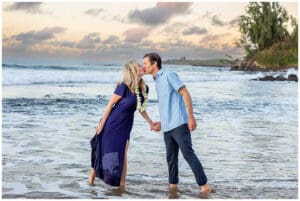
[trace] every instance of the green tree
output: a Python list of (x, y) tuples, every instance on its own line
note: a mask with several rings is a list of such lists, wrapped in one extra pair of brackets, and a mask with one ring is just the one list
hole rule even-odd
[(298, 45), (298, 24), (296, 18), (291, 15), (291, 24), (293, 28), (293, 30), (291, 34), (291, 39), (295, 45)]
[(240, 45), (243, 45), (249, 56), (253, 55), (257, 51), (262, 50), (271, 46), (275, 43), (284, 40), (284, 37), (289, 34), (286, 27), (286, 23), (289, 19), (286, 9), (280, 6), (278, 2), (250, 2), (246, 9), (246, 15), (241, 15), (239, 19), (239, 29), (243, 35), (242, 39), (239, 41)]

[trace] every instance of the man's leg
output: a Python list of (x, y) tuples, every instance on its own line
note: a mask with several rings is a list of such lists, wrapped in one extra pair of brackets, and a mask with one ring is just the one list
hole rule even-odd
[(171, 132), (168, 132), (164, 133), (164, 140), (166, 147), (168, 168), (169, 176), (169, 183), (171, 188), (174, 187), (176, 187), (179, 180), (178, 177), (178, 156), (179, 148), (175, 140), (173, 139), (172, 134)]
[(192, 170), (196, 179), (197, 183), (201, 188), (201, 191), (209, 191), (211, 190), (206, 188), (209, 186), (205, 184), (207, 183), (207, 178), (205, 174), (202, 166), (192, 147), (191, 136), (190, 132), (186, 123), (176, 129), (176, 133), (174, 136), (174, 138), (178, 144), (181, 151), (185, 159), (188, 163)]

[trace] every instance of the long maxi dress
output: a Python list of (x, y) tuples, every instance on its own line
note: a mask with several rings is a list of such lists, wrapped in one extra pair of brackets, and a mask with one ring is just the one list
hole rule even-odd
[[(114, 186), (120, 186), (120, 182), (122, 174), (123, 167), (123, 163), (125, 154), (126, 143), (130, 140), (130, 133), (133, 125), (134, 117), (134, 113), (136, 110), (137, 102), (137, 98), (135, 93), (131, 92), (126, 84), (122, 83), (117, 86), (114, 93), (122, 97), (115, 105), (112, 109), (110, 114), (100, 134), (93, 137), (90, 142), (92, 150), (91, 153), (91, 167), (95, 168), (96, 177), (100, 178), (107, 184)], [(139, 95), (143, 104), (144, 98), (139, 88)], [(148, 85), (146, 91), (148, 94)]]

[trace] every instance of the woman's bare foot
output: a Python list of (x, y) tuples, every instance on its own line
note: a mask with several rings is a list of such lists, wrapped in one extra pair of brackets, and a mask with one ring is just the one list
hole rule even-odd
[(125, 190), (125, 186), (121, 185), (117, 188), (112, 189), (110, 193), (112, 194), (110, 195), (118, 196), (122, 196), (122, 193), (123, 195), (126, 191)]
[(90, 182), (89, 180), (89, 185), (91, 186), (95, 186), (94, 182)]
[(119, 187), (119, 191), (123, 193), (125, 192), (125, 183), (124, 185), (120, 185)]
[(95, 186), (94, 182), (95, 178), (95, 172), (94, 168), (91, 168), (90, 172), (89, 181), (89, 185), (91, 186)]

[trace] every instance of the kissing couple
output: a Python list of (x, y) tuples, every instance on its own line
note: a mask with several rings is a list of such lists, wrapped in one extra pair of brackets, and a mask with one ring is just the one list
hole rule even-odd
[[(89, 185), (94, 185), (95, 176), (101, 179), (107, 184), (113, 186), (118, 186), (125, 189), (127, 166), (127, 155), (131, 132), (134, 120), (134, 114), (137, 109), (149, 125), (150, 129), (157, 132), (162, 130), (166, 149), (166, 155), (169, 177), (169, 191), (178, 191), (177, 185), (179, 181), (178, 176), (178, 154), (180, 149), (183, 155), (193, 172), (197, 183), (200, 189), (200, 194), (207, 194), (213, 190), (207, 183), (207, 179), (201, 163), (195, 153), (192, 147), (191, 132), (196, 129), (197, 125), (194, 115), (191, 96), (186, 87), (175, 72), (162, 68), (162, 61), (160, 56), (156, 53), (149, 53), (144, 55), (143, 60), (144, 64), (142, 65), (135, 61), (131, 61), (123, 67), (122, 78), (118, 83), (111, 98), (108, 103), (96, 128), (96, 133), (90, 142), (92, 150), (91, 153), (91, 168), (89, 180)], [(142, 77), (147, 74), (151, 74), (155, 82), (159, 106), (160, 122), (153, 122), (146, 111), (146, 105), (148, 97), (149, 88)]]

